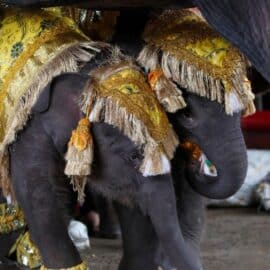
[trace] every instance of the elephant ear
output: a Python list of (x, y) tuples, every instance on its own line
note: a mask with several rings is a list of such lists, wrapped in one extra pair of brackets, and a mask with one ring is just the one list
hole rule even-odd
[(51, 82), (53, 81), (49, 82), (40, 95), (37, 101), (33, 107), (32, 109), (32, 113), (42, 113), (48, 110), (50, 104), (51, 98), (51, 90), (53, 82)]

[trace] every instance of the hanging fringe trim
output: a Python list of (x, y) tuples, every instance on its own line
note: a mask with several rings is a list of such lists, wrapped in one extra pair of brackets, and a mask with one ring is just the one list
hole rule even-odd
[(80, 64), (90, 61), (100, 49), (104, 47), (104, 43), (93, 42), (89, 41), (90, 42), (77, 42), (67, 47), (62, 51), (58, 55), (42, 68), (41, 72), (36, 77), (37, 79), (30, 85), (25, 93), (21, 98), (16, 109), (15, 108), (16, 113), (10, 123), (8, 123), (8, 128), (3, 141), (0, 146), (0, 165), (1, 168), (0, 183), (6, 197), (10, 192), (11, 188), (9, 176), (9, 167), (7, 163), (7, 159), (8, 153), (7, 149), (8, 145), (15, 141), (17, 132), (22, 129), (26, 124), (32, 108), (36, 102), (42, 91), (53, 78), (63, 73), (72, 72), (78, 72), (80, 68)]
[(143, 149), (143, 153), (144, 159), (140, 168), (140, 170), (144, 176), (163, 174), (168, 173), (170, 170), (169, 159), (173, 158), (175, 150), (178, 144), (178, 140), (176, 135), (172, 129), (168, 130), (166, 139), (159, 143), (154, 140), (149, 133), (148, 127), (139, 119), (137, 119), (135, 115), (130, 114), (126, 108), (122, 107), (111, 97), (106, 97), (106, 98), (98, 96), (97, 92), (91, 86), (87, 90), (89, 96), (90, 96), (95, 100), (89, 118), (90, 122), (103, 122), (118, 128), (121, 132), (129, 138), (138, 146)]
[(174, 82), (179, 86), (187, 91), (220, 103), (224, 105), (226, 113), (231, 115), (235, 112), (243, 111), (244, 114), (249, 114), (255, 111), (253, 102), (254, 96), (251, 91), (251, 87), (245, 87), (247, 79), (246, 74), (247, 61), (238, 50), (216, 32), (204, 21), (198, 16), (189, 10), (166, 10), (149, 21), (146, 27), (143, 35), (146, 45), (139, 54), (138, 61), (146, 70), (151, 72), (153, 70), (159, 68), (164, 72), (166, 78)]
[(73, 177), (71, 178), (71, 182), (73, 186), (74, 191), (78, 192), (78, 202), (83, 203), (85, 195), (84, 193), (84, 189), (86, 185), (87, 181), (87, 175), (91, 175), (91, 167), (93, 160), (93, 140), (90, 129), (90, 123), (89, 119), (90, 109), (90, 105), (88, 105), (86, 116), (80, 120), (76, 129), (72, 131), (72, 135), (68, 145), (68, 150), (65, 156), (66, 164), (65, 171), (64, 171), (66, 175), (75, 175), (79, 176), (77, 179)]
[[(190, 92), (220, 103), (225, 105), (225, 110), (227, 114), (231, 115), (236, 112), (244, 111), (244, 115), (255, 113), (255, 107), (253, 102), (254, 98), (251, 88), (247, 86), (247, 79), (245, 75), (245, 70), (242, 65), (235, 69), (233, 73), (231, 82), (232, 84), (232, 91), (225, 91), (225, 81), (215, 79), (209, 75), (189, 64), (184, 60), (177, 59), (176, 57), (168, 52), (162, 52), (153, 45), (146, 45), (140, 53), (138, 57), (138, 62), (147, 70), (152, 69), (160, 65), (167, 79), (175, 82)], [(178, 95), (183, 99), (182, 94), (179, 88), (175, 87), (175, 91), (179, 93)], [(163, 105), (162, 98), (161, 100), (157, 88), (155, 90), (160, 101)], [(164, 96), (169, 95), (170, 92), (164, 92), (163, 100), (165, 99)], [(168, 100), (171, 100), (172, 98), (168, 96)], [(169, 111), (166, 105), (164, 107)], [(174, 97), (177, 95), (171, 95)]]
[(40, 270), (89, 270), (89, 269), (86, 263), (84, 262), (82, 262), (82, 263), (76, 266), (65, 268), (48, 268), (43, 265), (41, 266)]

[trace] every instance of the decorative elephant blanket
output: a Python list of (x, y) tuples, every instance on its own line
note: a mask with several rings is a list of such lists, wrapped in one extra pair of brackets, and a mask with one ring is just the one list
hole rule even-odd
[(61, 17), (53, 12), (42, 10), (29, 11), (14, 9), (1, 9), (0, 34), (0, 186), (6, 195), (11, 192), (10, 187), (8, 171), (8, 159), (7, 146), (15, 140), (16, 133), (25, 125), (30, 114), (32, 107), (47, 84), (56, 76), (62, 73), (78, 71), (82, 62), (88, 62), (98, 50), (93, 43), (85, 36), (81, 33), (72, 20), (66, 17)]
[(247, 62), (237, 49), (215, 31), (200, 17), (189, 10), (167, 10), (162, 13), (151, 20), (147, 25), (144, 32), (144, 39), (147, 44), (140, 53), (138, 60), (145, 69), (162, 79), (155, 79), (153, 86), (161, 103), (165, 104), (165, 108), (169, 111), (173, 112), (185, 106), (184, 102), (175, 107), (174, 101), (171, 105), (171, 99), (164, 99), (164, 96), (175, 96), (176, 90), (174, 89), (166, 88), (164, 84), (168, 84), (168, 80), (175, 83), (183, 89), (187, 91), (207, 98), (214, 101), (224, 104), (225, 110), (227, 114), (231, 114), (242, 111), (244, 115), (252, 114), (255, 110), (253, 102), (254, 96), (251, 90), (250, 83), (247, 78), (246, 73)]

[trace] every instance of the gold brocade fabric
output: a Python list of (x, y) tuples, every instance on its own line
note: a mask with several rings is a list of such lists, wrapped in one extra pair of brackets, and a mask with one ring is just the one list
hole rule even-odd
[(5, 203), (1, 204), (0, 205), (0, 235), (3, 234), (7, 234), (20, 229), (24, 228), (26, 225), (23, 213), (21, 209), (16, 205), (8, 205)]
[(32, 11), (28, 11), (16, 9), (2, 9), (2, 19), (0, 25), (0, 146), (2, 141), (8, 124), (12, 119), (15, 112), (14, 109), (17, 105), (20, 99), (31, 84), (35, 80), (36, 76), (48, 62), (69, 46), (79, 41), (88, 40), (77, 28), (76, 24), (70, 19), (66, 17), (60, 17), (54, 12), (38, 10)]
[(243, 59), (236, 48), (216, 32), (212, 30), (208, 24), (199, 17), (189, 11), (167, 11), (151, 23), (151, 21), (145, 30), (144, 37), (147, 42), (158, 47), (163, 51), (167, 52), (179, 59), (183, 60), (189, 65), (191, 65), (202, 71), (215, 79), (223, 81), (226, 90), (231, 90), (231, 79), (236, 68), (243, 63)]
[(11, 251), (10, 250), (10, 254), (14, 252), (16, 252), (17, 262), (21, 265), (23, 265), (29, 268), (29, 269), (33, 269), (38, 267), (42, 265), (42, 262), (41, 257), (39, 251), (32, 241), (30, 235), (29, 231), (27, 231), (18, 238)]
[(122, 107), (126, 109), (128, 114), (134, 115), (138, 119), (144, 123), (153, 139), (158, 143), (162, 142), (166, 139), (168, 132), (171, 128), (166, 114), (156, 98), (154, 93), (147, 82), (145, 76), (136, 69), (128, 68), (119, 71), (113, 74), (100, 83), (98, 91), (101, 97), (109, 97)]

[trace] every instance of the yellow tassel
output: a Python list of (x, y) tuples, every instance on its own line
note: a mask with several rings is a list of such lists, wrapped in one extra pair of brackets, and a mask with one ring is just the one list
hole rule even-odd
[(68, 144), (68, 150), (65, 157), (66, 161), (65, 174), (71, 177), (74, 190), (78, 192), (78, 200), (82, 202), (84, 197), (84, 189), (87, 180), (86, 176), (91, 174), (91, 166), (93, 159), (93, 141), (92, 136), (90, 130), (90, 122), (87, 116), (79, 121), (78, 125), (76, 129), (72, 131), (72, 135)]
[(92, 143), (92, 137), (90, 133), (90, 123), (89, 119), (85, 117), (86, 118), (84, 118), (80, 120), (76, 129), (72, 131), (72, 135), (70, 140), (69, 142), (69, 146), (74, 145), (74, 146), (78, 151), (82, 151), (86, 149), (90, 143), (91, 145)]
[(186, 104), (181, 92), (174, 83), (170, 80), (166, 78), (162, 70), (160, 69), (156, 69), (151, 71), (148, 73), (148, 81), (157, 98), (166, 111), (171, 113), (175, 112), (180, 109), (185, 108)]

